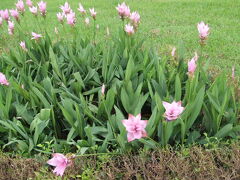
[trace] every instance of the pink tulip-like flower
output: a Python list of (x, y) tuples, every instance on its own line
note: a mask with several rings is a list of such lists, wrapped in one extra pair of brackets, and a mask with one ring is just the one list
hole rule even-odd
[(18, 11), (13, 9), (14, 10), (9, 10), (12, 17), (13, 17), (17, 20), (15, 21), (19, 21), (19, 15)]
[(193, 75), (197, 67), (197, 64), (196, 63), (198, 59), (198, 56), (196, 52), (195, 51), (195, 55), (188, 63), (188, 73), (190, 76), (194, 76)]
[(125, 32), (129, 35), (135, 34), (134, 33), (134, 27), (132, 25), (128, 24), (126, 25), (125, 26)]
[(125, 3), (124, 1), (122, 4), (118, 4), (118, 6), (116, 8), (121, 19), (123, 20), (125, 18), (130, 16), (130, 9)]
[(57, 13), (57, 18), (60, 23), (64, 23), (63, 22), (65, 15), (64, 13), (59, 13), (61, 12)]
[(64, 2), (66, 3), (62, 6), (60, 6), (60, 8), (66, 16), (68, 14), (71, 13), (72, 10), (71, 9), (69, 4), (67, 3), (69, 2)]
[(34, 6), (30, 7), (29, 6), (29, 10), (33, 15), (37, 16), (38, 12), (38, 8)]
[(75, 13), (74, 12), (70, 12), (72, 13), (66, 15), (67, 23), (68, 24), (72, 26), (73, 27), (75, 25), (76, 21)]
[(96, 15), (97, 13), (94, 8), (90, 9), (92, 8), (89, 9), (91, 15), (95, 21), (96, 18)]
[(25, 11), (24, 2), (22, 0), (18, 0), (17, 4), (16, 2), (16, 6), (17, 10), (21, 13), (24, 13)]
[(129, 115), (128, 119), (121, 120), (126, 129), (128, 133), (127, 132), (127, 136), (128, 142), (132, 141), (136, 139), (140, 139), (140, 138), (148, 136), (147, 135), (147, 133), (145, 129), (147, 125), (148, 120), (141, 120), (141, 114), (138, 114), (136, 117), (130, 114)]
[(181, 101), (177, 102), (173, 101), (171, 104), (167, 102), (163, 101), (163, 105), (165, 109), (166, 110), (164, 115), (167, 119), (167, 120), (171, 121), (169, 120), (174, 120), (178, 118), (179, 118), (179, 117), (183, 111), (184, 109), (184, 107), (182, 107)]
[(38, 7), (40, 11), (42, 16), (46, 16), (46, 9), (47, 3), (42, 1), (38, 3)]
[(38, 34), (34, 32), (32, 32), (32, 38), (31, 39), (37, 40), (43, 36), (40, 34)]
[(53, 166), (55, 166), (55, 168), (53, 172), (58, 176), (58, 175), (63, 176), (65, 170), (67, 166), (69, 166), (71, 163), (71, 161), (66, 157), (62, 154), (58, 153), (54, 153), (52, 156), (52, 157), (53, 158), (46, 162), (50, 165)]
[(21, 41), (20, 44), (21, 48), (25, 51), (27, 51), (26, 45), (24, 41)]
[(87, 17), (87, 19), (86, 17), (84, 21), (86, 25), (89, 25), (90, 21), (91, 20)]
[(3, 85), (9, 86), (9, 84), (8, 80), (7, 80), (5, 75), (4, 74), (0, 72), (0, 84)]
[(176, 47), (173, 47), (171, 52), (171, 56), (174, 57), (175, 57), (176, 51)]
[(8, 9), (3, 10), (1, 12), (1, 16), (4, 20), (8, 21), (10, 17), (9, 18), (9, 14)]
[(26, 0), (26, 3), (28, 7), (32, 7), (33, 5), (33, 4), (31, 0)]
[(3, 20), (1, 16), (0, 19), (0, 28), (2, 26)]
[(14, 22), (12, 21), (8, 21), (8, 29), (9, 35), (13, 35), (14, 33)]
[(81, 3), (79, 3), (79, 6), (78, 11), (83, 15), (87, 14), (86, 13), (86, 10), (84, 9)]
[(140, 22), (140, 17), (139, 13), (135, 11), (136, 12), (131, 13), (130, 15), (130, 19), (132, 23), (134, 26), (138, 26), (138, 25)]
[(200, 22), (197, 26), (199, 34), (200, 39), (203, 40), (207, 39), (207, 38), (209, 34), (209, 29), (208, 25), (203, 22)]
[(235, 78), (235, 66), (233, 66), (232, 69), (232, 80), (236, 79)]
[(101, 88), (101, 92), (103, 96), (105, 93), (105, 84), (103, 84)]

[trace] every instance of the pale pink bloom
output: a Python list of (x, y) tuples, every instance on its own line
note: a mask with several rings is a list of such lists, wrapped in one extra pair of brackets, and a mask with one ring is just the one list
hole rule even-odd
[(134, 27), (132, 25), (128, 24), (126, 25), (125, 26), (125, 32), (129, 35), (135, 34), (134, 33)]
[(8, 21), (8, 31), (10, 35), (13, 35), (14, 33), (14, 22), (12, 21)]
[(72, 26), (74, 26), (76, 22), (76, 19), (75, 14), (76, 13), (72, 12), (71, 13), (66, 15), (67, 23), (68, 24)]
[(12, 17), (14, 17), (18, 22), (19, 20), (19, 15), (18, 11), (13, 9), (14, 10), (9, 10)]
[(232, 78), (234, 81), (235, 77), (235, 66), (233, 66), (232, 69)]
[(97, 12), (93, 9), (95, 8), (90, 9), (92, 8), (89, 9), (91, 15), (95, 21), (96, 17)]
[(24, 2), (22, 0), (18, 0), (17, 4), (16, 2), (16, 6), (17, 10), (21, 13), (24, 13), (25, 9), (24, 6)]
[(28, 7), (32, 7), (33, 5), (33, 4), (31, 0), (26, 0), (26, 3)]
[(36, 16), (38, 13), (38, 8), (34, 6), (30, 7), (29, 6), (29, 11), (34, 15)]
[(197, 53), (195, 51), (195, 55), (188, 63), (188, 73), (191, 77), (193, 75), (197, 67), (197, 64), (196, 63), (198, 59), (199, 58)]
[(20, 44), (21, 48), (25, 51), (27, 51), (26, 45), (24, 41), (21, 41)]
[(121, 19), (123, 19), (130, 16), (130, 9), (125, 3), (124, 1), (122, 4), (118, 4), (118, 6), (116, 8)]
[(0, 19), (0, 26), (2, 26), (3, 20), (1, 16)]
[(59, 33), (57, 27), (55, 27), (54, 30), (55, 34), (58, 34)]
[(88, 25), (89, 25), (90, 21), (91, 20), (87, 17), (86, 19), (85, 17), (85, 24)]
[(53, 158), (46, 162), (50, 165), (53, 166), (55, 166), (55, 168), (53, 172), (58, 176), (58, 175), (63, 176), (65, 170), (67, 166), (69, 166), (71, 163), (71, 161), (66, 157), (62, 154), (58, 153), (54, 153), (52, 156), (52, 157)]
[(65, 14), (59, 12), (58, 14), (57, 12), (57, 17), (59, 22), (62, 23), (64, 19), (65, 15)]
[(46, 9), (47, 3), (42, 1), (38, 3), (38, 6), (42, 16), (46, 16)]
[(84, 9), (81, 3), (79, 3), (79, 6), (78, 11), (83, 15), (87, 14), (86, 13), (86, 10)]
[(34, 32), (32, 32), (32, 38), (31, 39), (37, 40), (43, 36), (40, 34), (38, 34)]
[(103, 84), (101, 88), (101, 92), (103, 96), (105, 93), (105, 84)]
[(132, 23), (136, 26), (140, 23), (140, 17), (139, 13), (135, 11), (136, 12), (131, 13), (130, 15), (130, 19)]
[(3, 10), (1, 12), (1, 16), (4, 20), (8, 21), (9, 19), (9, 14), (8, 9)]
[(5, 85), (8, 86), (9, 84), (8, 80), (7, 80), (5, 75), (4, 74), (0, 72), (0, 83), (1, 85)]
[(147, 125), (148, 120), (141, 120), (141, 114), (138, 114), (136, 117), (130, 114), (129, 113), (128, 119), (126, 119), (122, 120), (123, 125), (124, 125), (128, 133), (127, 132), (127, 136), (128, 142), (132, 141), (136, 139), (140, 139), (140, 138), (148, 136), (147, 135), (147, 133), (145, 129)]
[(203, 40), (204, 40), (208, 37), (209, 33), (209, 29), (208, 25), (203, 22), (200, 22), (197, 26), (199, 34), (200, 39)]
[(184, 109), (184, 107), (182, 107), (181, 101), (177, 102), (173, 101), (171, 104), (167, 102), (163, 101), (163, 105), (165, 109), (166, 110), (164, 115), (167, 119), (168, 120), (174, 120), (178, 118), (179, 118), (179, 117), (183, 111)]
[(60, 6), (60, 8), (63, 12), (63, 13), (67, 15), (68, 14), (72, 11), (69, 4), (67, 3), (69, 2), (64, 2), (66, 3), (62, 6)]
[(176, 51), (176, 47), (173, 47), (171, 52), (171, 56), (174, 57), (175, 57)]

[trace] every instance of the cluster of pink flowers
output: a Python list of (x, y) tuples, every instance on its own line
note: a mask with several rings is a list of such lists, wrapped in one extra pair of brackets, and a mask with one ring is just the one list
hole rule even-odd
[[(76, 22), (77, 18), (76, 20), (76, 15), (74, 11), (71, 8), (68, 2), (65, 2), (65, 4), (61, 6), (60, 5), (60, 10), (61, 8), (62, 12), (58, 12), (57, 14), (57, 18), (60, 23), (63, 23), (64, 21), (65, 18), (67, 23), (68, 24), (73, 27), (74, 25), (75, 27)], [(82, 5), (83, 4), (79, 3), (79, 8), (77, 9), (81, 14), (81, 15), (85, 16), (87, 12), (86, 11)], [(90, 14), (93, 18), (95, 21), (96, 19), (96, 14), (97, 14), (94, 9), (94, 8), (90, 9), (89, 8)], [(89, 19), (87, 16), (84, 21), (87, 26), (89, 23)]]
[(122, 4), (118, 4), (118, 6), (116, 8), (120, 17), (123, 21), (128, 18), (130, 21), (130, 23), (126, 24), (124, 29), (127, 34), (130, 35), (134, 34), (136, 31), (139, 25), (140, 21), (140, 16), (138, 12), (135, 12), (137, 11), (131, 13), (130, 10), (129, 5), (128, 7), (124, 1)]

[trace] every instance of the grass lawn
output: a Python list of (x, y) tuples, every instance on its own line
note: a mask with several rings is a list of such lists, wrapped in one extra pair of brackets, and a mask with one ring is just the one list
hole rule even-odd
[[(237, 67), (237, 71), (240, 64), (240, 55), (239, 51), (240, 43), (240, 22), (240, 1), (236, 0), (171, 0), (134, 0), (126, 1), (129, 5), (132, 11), (139, 11), (141, 18), (141, 24), (139, 34), (143, 37), (145, 37), (150, 44), (154, 44), (159, 50), (162, 53), (170, 52), (171, 47), (175, 46), (182, 40), (184, 43), (190, 58), (195, 50), (199, 47), (198, 40), (198, 34), (196, 26), (198, 22), (203, 21), (209, 24), (211, 30), (211, 34), (207, 46), (204, 51), (211, 59), (212, 65), (222, 68), (228, 67), (229, 72), (231, 66), (235, 64)], [(100, 26), (100, 31), (104, 32), (107, 26), (110, 28), (110, 32), (116, 32), (117, 27), (119, 27), (119, 22), (116, 9), (115, 8), (120, 1), (114, 0), (98, 0), (92, 1), (81, 1), (85, 8), (95, 7), (97, 13), (97, 22)], [(48, 13), (48, 27), (50, 23), (51, 32), (53, 32), (54, 27), (58, 25), (56, 18), (56, 12), (60, 11), (58, 7), (66, 1), (60, 0), (46, 0)], [(9, 8), (13, 8), (14, 0), (1, 0), (0, 9)], [(73, 9), (76, 10), (79, 2), (78, 0), (71, 0), (70, 4)], [(33, 23), (34, 18), (29, 19), (28, 25), (29, 24)]]

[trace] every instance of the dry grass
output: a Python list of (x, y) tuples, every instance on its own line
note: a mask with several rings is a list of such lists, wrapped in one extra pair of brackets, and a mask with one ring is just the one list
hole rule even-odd
[[(111, 157), (107, 156), (105, 157), (77, 158), (72, 166), (67, 168), (64, 179), (134, 179), (149, 179), (164, 180), (168, 179), (195, 180), (212, 179), (217, 180), (224, 179), (228, 180), (231, 179), (235, 180), (240, 179), (240, 149), (239, 144), (233, 144), (231, 146), (213, 150), (207, 150), (197, 146), (179, 151), (167, 150), (161, 150), (153, 152), (142, 153), (138, 155), (131, 155), (133, 154)], [(35, 159), (11, 158), (6, 155), (2, 155), (0, 159), (0, 179), (14, 180), (34, 178), (39, 179), (55, 179), (55, 176), (52, 174), (51, 169), (46, 166), (44, 161), (39, 162)]]

